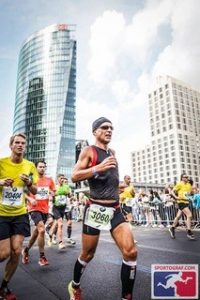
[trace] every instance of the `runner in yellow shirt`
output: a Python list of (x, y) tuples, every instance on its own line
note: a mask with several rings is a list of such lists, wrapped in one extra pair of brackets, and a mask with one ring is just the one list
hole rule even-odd
[(132, 220), (133, 222), (132, 209), (132, 199), (134, 198), (135, 194), (134, 188), (132, 184), (131, 186), (131, 178), (129, 175), (125, 175), (124, 177), (124, 181), (121, 185), (120, 183), (119, 187), (120, 205), (123, 213), (127, 221), (131, 224)]
[(188, 177), (186, 174), (182, 174), (181, 177), (181, 181), (176, 184), (172, 192), (171, 193), (172, 197), (177, 200), (178, 206), (179, 209), (171, 227), (169, 229), (170, 234), (173, 239), (175, 238), (175, 229), (177, 225), (179, 220), (183, 213), (186, 217), (187, 235), (188, 239), (192, 240), (196, 239), (194, 235), (191, 231), (191, 226), (192, 214), (189, 208), (189, 200), (188, 196), (192, 191), (192, 186), (190, 182), (188, 181)]
[(23, 159), (26, 143), (26, 135), (19, 133), (12, 136), (10, 142), (11, 155), (12, 156), (0, 159), (0, 262), (8, 258), (9, 258), (5, 268), (5, 271), (2, 283), (0, 289), (0, 298), (5, 299), (10, 299), (14, 300), (18, 298), (8, 289), (8, 283), (17, 269), (22, 248), (23, 241), (25, 237), (30, 235), (30, 229), (29, 218), (26, 210), (25, 201), (25, 192), (29, 190), (32, 194), (36, 194), (37, 190), (35, 185), (38, 179), (37, 171), (33, 163), (27, 160)]

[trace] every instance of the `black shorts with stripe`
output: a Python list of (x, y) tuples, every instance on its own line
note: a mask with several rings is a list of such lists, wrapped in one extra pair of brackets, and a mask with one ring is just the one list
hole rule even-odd
[(25, 237), (31, 236), (30, 235), (30, 228), (29, 215), (27, 214), (22, 214), (24, 215), (14, 216), (0, 216), (0, 240), (4, 240), (5, 239), (10, 238), (14, 235), (21, 235)]

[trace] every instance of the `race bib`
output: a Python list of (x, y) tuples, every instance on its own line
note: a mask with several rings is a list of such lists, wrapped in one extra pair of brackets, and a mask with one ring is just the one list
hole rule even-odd
[(66, 212), (68, 212), (72, 210), (72, 205), (69, 198), (67, 198), (66, 203), (65, 213)]
[(127, 205), (125, 206), (132, 207), (132, 198), (127, 198), (125, 204)]
[(21, 187), (3, 187), (2, 199), (2, 203), (3, 205), (14, 206), (20, 206), (22, 205), (23, 195), (23, 188)]
[(66, 196), (64, 195), (58, 195), (55, 197), (55, 201), (56, 205), (66, 205)]
[(111, 221), (113, 217), (114, 213), (114, 208), (110, 207), (106, 207), (99, 205), (95, 204), (91, 204), (88, 208), (86, 212), (85, 223), (84, 221), (85, 225), (86, 225), (90, 226), (96, 229), (103, 230), (110, 230), (111, 228)]
[(37, 200), (47, 200), (49, 197), (49, 187), (37, 187), (36, 201)]

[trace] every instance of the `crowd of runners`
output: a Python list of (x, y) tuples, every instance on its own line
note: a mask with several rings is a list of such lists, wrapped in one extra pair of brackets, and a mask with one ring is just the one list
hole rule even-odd
[[(186, 174), (181, 174), (181, 181), (174, 186), (168, 186), (163, 194), (151, 191), (147, 193), (143, 191), (136, 192), (131, 182), (130, 176), (126, 175), (123, 183), (119, 183), (118, 166), (114, 150), (108, 147), (111, 140), (113, 128), (112, 122), (103, 116), (92, 123), (92, 130), (95, 140), (94, 145), (85, 147), (82, 151), (72, 173), (72, 182), (78, 182), (84, 180), (88, 180), (90, 191), (90, 198), (85, 197), (83, 193), (79, 199), (74, 195), (64, 174), (58, 174), (55, 181), (45, 174), (47, 165), (42, 159), (35, 164), (25, 159), (26, 137), (23, 133), (14, 134), (10, 140), (11, 156), (0, 159), (0, 262), (8, 259), (0, 286), (0, 300), (14, 300), (18, 298), (8, 287), (10, 281), (16, 270), (20, 260), (25, 264), (30, 264), (31, 249), (36, 242), (38, 246), (38, 264), (43, 267), (49, 264), (45, 251), (45, 235), (49, 236), (47, 242), (48, 246), (57, 245), (60, 251), (66, 247), (64, 236), (67, 235), (66, 242), (71, 245), (75, 245), (76, 241), (72, 239), (72, 220), (83, 221), (82, 240), (82, 248), (74, 266), (72, 280), (68, 285), (70, 300), (83, 300), (80, 284), (81, 278), (84, 270), (95, 254), (101, 230), (108, 230), (122, 253), (121, 276), (121, 300), (132, 300), (132, 294), (136, 275), (137, 259), (137, 249), (133, 234), (132, 225), (153, 226), (168, 226), (171, 237), (175, 239), (175, 231), (180, 219), (184, 215), (188, 239), (195, 239), (193, 232), (191, 231), (192, 215), (190, 208), (191, 201), (198, 211), (200, 207), (200, 196), (198, 192), (189, 180)], [(170, 212), (175, 205), (177, 206), (173, 222)], [(24, 247), (24, 237), (28, 237), (28, 244)], [(66, 222), (66, 232), (64, 232), (64, 222)], [(31, 229), (30, 220), (33, 225)]]

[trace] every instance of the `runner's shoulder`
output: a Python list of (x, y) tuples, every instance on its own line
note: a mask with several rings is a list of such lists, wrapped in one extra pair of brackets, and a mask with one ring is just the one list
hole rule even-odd
[(23, 164), (25, 164), (30, 165), (35, 167), (36, 168), (34, 163), (31, 161), (23, 158), (23, 162), (22, 160)]
[(6, 163), (8, 163), (10, 161), (10, 157), (2, 157), (1, 159), (0, 157), (0, 162), (1, 164)]
[(92, 157), (93, 153), (93, 148), (94, 150), (93, 146), (85, 146), (81, 151), (81, 157), (88, 157), (86, 156), (91, 157)]
[(53, 182), (53, 178), (49, 175), (46, 175), (43, 177), (49, 180), (52, 180)]

